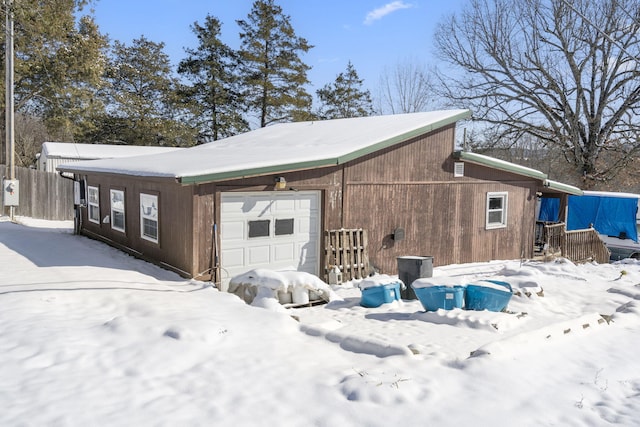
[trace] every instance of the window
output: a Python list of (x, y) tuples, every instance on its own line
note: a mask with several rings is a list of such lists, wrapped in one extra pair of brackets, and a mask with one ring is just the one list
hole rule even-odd
[(248, 232), (248, 238), (264, 237), (268, 237), (270, 234), (270, 220), (254, 220), (248, 222), (249, 229)]
[(156, 195), (152, 195), (141, 193), (140, 196), (140, 212), (141, 236), (143, 239), (158, 243), (158, 198)]
[(99, 189), (96, 187), (88, 186), (88, 217), (89, 221), (95, 223), (100, 224), (99, 194)]
[(288, 219), (275, 219), (275, 236), (286, 235), (290, 235), (294, 234), (294, 218)]
[(125, 233), (125, 212), (124, 191), (118, 190), (110, 190), (111, 210), (111, 225), (112, 229), (120, 231)]
[(487, 204), (486, 225), (486, 229), (503, 228), (507, 226), (507, 192), (503, 193), (487, 193)]

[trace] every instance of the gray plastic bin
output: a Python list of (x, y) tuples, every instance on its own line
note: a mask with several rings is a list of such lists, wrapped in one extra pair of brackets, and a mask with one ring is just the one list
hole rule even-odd
[(418, 278), (423, 278), (432, 277), (433, 273), (433, 256), (402, 256), (397, 258), (398, 270), (398, 277), (405, 285), (405, 289), (401, 290), (401, 295), (402, 299), (417, 299), (414, 291), (411, 287), (411, 283)]

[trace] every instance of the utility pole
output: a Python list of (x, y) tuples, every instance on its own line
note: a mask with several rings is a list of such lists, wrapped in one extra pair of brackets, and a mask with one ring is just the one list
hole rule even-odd
[(12, 0), (5, 0), (6, 22), (5, 55), (6, 62), (5, 66), (6, 78), (6, 118), (5, 129), (6, 127), (7, 166), (9, 166), (9, 179), (15, 179), (15, 148), (14, 125), (14, 30), (12, 6)]
[(14, 207), (19, 205), (19, 183), (16, 179), (15, 172), (15, 148), (14, 125), (14, 28), (12, 7), (13, 0), (4, 0), (5, 11), (6, 15), (5, 59), (6, 89), (6, 105), (5, 124), (6, 136), (5, 140), (6, 148), (6, 158), (8, 169), (8, 179), (4, 176), (3, 183), (3, 206), (9, 206), (11, 220), (14, 220)]

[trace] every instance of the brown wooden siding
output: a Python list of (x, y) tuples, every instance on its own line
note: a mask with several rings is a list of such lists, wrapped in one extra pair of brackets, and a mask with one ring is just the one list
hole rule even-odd
[[(344, 228), (366, 228), (369, 233), (369, 250), (371, 263), (381, 272), (393, 274), (397, 271), (396, 258), (404, 255), (434, 256), (434, 265), (502, 259), (512, 259), (531, 255), (534, 229), (535, 191), (539, 182), (522, 176), (472, 164), (465, 164), (465, 177), (453, 177), (454, 160), (452, 156), (454, 127), (450, 126), (387, 150), (372, 154), (345, 165), (345, 185)], [(506, 228), (485, 230), (487, 192), (508, 192), (508, 224)], [(405, 239), (396, 243), (391, 236), (397, 227), (405, 230)]]
[(361, 182), (368, 183), (374, 182), (379, 183), (430, 182), (438, 182), (451, 180), (453, 173), (453, 160), (452, 156), (455, 126), (450, 126), (387, 149), (363, 157), (345, 165), (345, 183)]
[[(533, 242), (535, 199), (529, 197), (534, 190), (525, 186), (502, 184), (478, 184), (462, 185), (458, 183), (451, 184), (379, 185), (352, 184), (347, 186), (346, 228), (361, 227), (369, 231), (369, 261), (378, 271), (389, 274), (397, 273), (396, 258), (401, 255), (434, 256), (434, 265), (486, 261), (497, 259), (516, 259), (522, 256), (531, 257)], [(508, 192), (507, 227), (487, 230), (485, 226), (487, 192)], [(401, 227), (405, 233), (404, 239), (398, 242), (393, 240), (393, 231)]]
[[(397, 257), (407, 255), (433, 255), (435, 265), (530, 257), (533, 249), (535, 221), (535, 191), (541, 183), (535, 179), (476, 165), (465, 163), (465, 177), (453, 177), (454, 160), (452, 156), (455, 126), (451, 125), (426, 135), (339, 166), (297, 171), (183, 187), (172, 180), (102, 174), (89, 175), (88, 183), (100, 187), (101, 218), (109, 214), (109, 188), (125, 189), (127, 209), (127, 235), (111, 230), (110, 224), (95, 224), (88, 222), (83, 209), (84, 227), (87, 234), (102, 235), (106, 240), (183, 271), (192, 276), (206, 278), (215, 260), (214, 224), (220, 224), (220, 193), (235, 191), (274, 191), (275, 176), (285, 177), (288, 191), (320, 190), (322, 195), (321, 231), (344, 228), (362, 228), (368, 231), (370, 262), (382, 273), (397, 274)], [(152, 192), (159, 195), (160, 246), (139, 238), (139, 192)], [(485, 224), (487, 192), (508, 192), (508, 222), (505, 228), (486, 230)], [(391, 236), (396, 228), (404, 229), (405, 239), (395, 242)]]
[(214, 223), (216, 223), (217, 214), (215, 193), (215, 184), (209, 184), (199, 185), (194, 187), (193, 214), (193, 241), (194, 277), (205, 279), (210, 279), (215, 267), (214, 228)]
[[(93, 237), (102, 238), (110, 243), (130, 251), (143, 258), (155, 261), (177, 270), (190, 274), (193, 272), (192, 253), (193, 242), (192, 187), (181, 187), (172, 180), (135, 177), (105, 174), (87, 176), (87, 185), (99, 187), (100, 207), (100, 218), (103, 219), (110, 214), (110, 189), (123, 190), (125, 193), (125, 233), (112, 229), (111, 224), (102, 222), (98, 224), (88, 221), (86, 209), (82, 209), (83, 233)], [(141, 192), (158, 195), (159, 243), (154, 243), (141, 238), (139, 197)]]
[[(321, 191), (322, 197), (321, 231), (341, 227), (342, 221), (342, 169), (338, 167), (331, 167), (320, 169), (296, 171), (274, 175), (268, 175), (221, 182), (215, 184), (211, 183), (198, 185), (194, 193), (194, 257), (195, 261), (194, 270), (198, 273), (208, 271), (212, 266), (211, 259), (216, 256), (211, 251), (214, 246), (213, 237), (213, 222), (220, 224), (219, 209), (221, 192), (274, 191), (275, 178), (280, 175), (287, 180), (287, 189), (282, 191), (296, 191), (317, 190)], [(215, 210), (210, 204), (215, 203)], [(220, 237), (218, 228), (218, 243)], [(202, 277), (209, 279), (206, 274)]]

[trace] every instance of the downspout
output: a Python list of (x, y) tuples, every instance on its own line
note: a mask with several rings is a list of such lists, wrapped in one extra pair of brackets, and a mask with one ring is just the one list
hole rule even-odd
[[(81, 210), (82, 204), (74, 204), (74, 234), (79, 235), (82, 228), (82, 217)], [(58, 172), (62, 178), (70, 180), (74, 182), (74, 187), (77, 181), (79, 185), (79, 180), (75, 180), (75, 173), (73, 178), (65, 176), (63, 172)], [(75, 186), (74, 189), (75, 192)]]

